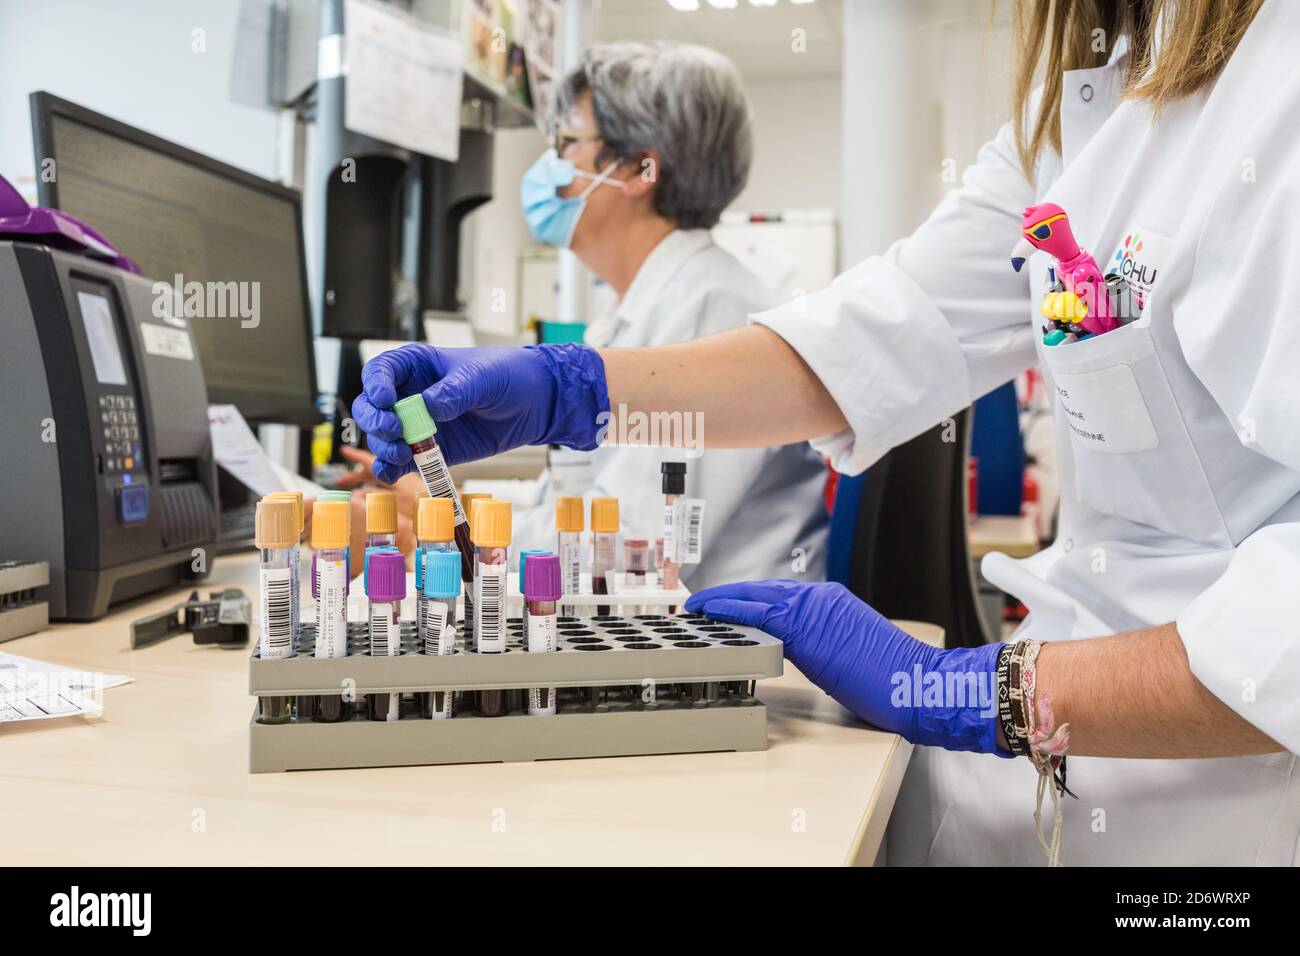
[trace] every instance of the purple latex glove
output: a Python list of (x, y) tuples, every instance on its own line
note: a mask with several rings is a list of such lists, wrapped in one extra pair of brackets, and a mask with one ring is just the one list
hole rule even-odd
[(721, 585), (690, 595), (685, 608), (725, 622), (760, 628), (783, 641), (785, 655), (807, 677), (859, 717), (880, 728), (900, 734), (912, 743), (1011, 756), (997, 747), (996, 664), (1002, 644), (946, 650), (927, 645), (902, 631), (839, 584), (771, 580)]
[(603, 360), (593, 348), (574, 344), (529, 346), (522, 348), (469, 348), (445, 349), (423, 344), (410, 344), (377, 356), (365, 365), (362, 374), (363, 392), (353, 403), (353, 416), (376, 456), (374, 472), (381, 481), (391, 483), (413, 468), (411, 451), (402, 439), (401, 425), (391, 408), (398, 399), (421, 392), (438, 429), (436, 438), (449, 465), (480, 459), (521, 446), (552, 443), (589, 451), (599, 444), (599, 430), (608, 418), (609, 405)]

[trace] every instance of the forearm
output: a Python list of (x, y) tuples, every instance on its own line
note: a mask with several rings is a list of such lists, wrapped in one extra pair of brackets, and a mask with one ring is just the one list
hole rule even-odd
[(1093, 639), (1045, 643), (1037, 661), (1037, 694), (1049, 696), (1057, 724), (1069, 723), (1069, 753), (1078, 755), (1141, 758), (1205, 758), (1281, 752), (1284, 748), (1249, 723), (1210, 692), (1192, 674), (1183, 644), (1173, 623), (1147, 629)]
[[(843, 429), (847, 422), (831, 395), (801, 357), (776, 334), (763, 326), (750, 326), (678, 344), (648, 348), (600, 350), (606, 371), (612, 415), (621, 416), (621, 409), (640, 414), (677, 412), (702, 415), (705, 442), (709, 447), (732, 448), (775, 446), (802, 441)], [(637, 435), (635, 429), (627, 428), (619, 433)]]

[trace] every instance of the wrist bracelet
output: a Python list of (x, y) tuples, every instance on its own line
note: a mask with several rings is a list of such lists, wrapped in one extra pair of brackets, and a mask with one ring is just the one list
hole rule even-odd
[[(1059, 866), (1063, 825), (1062, 795), (1075, 796), (1067, 789), (1065, 777), (1065, 755), (1068, 748), (1068, 725), (1056, 726), (1050, 700), (1037, 694), (1036, 663), (1043, 644), (1039, 641), (1026, 639), (1005, 650), (998, 661), (999, 697), (999, 714), (1004, 734), (1013, 753), (1028, 755), (1038, 774), (1034, 823), (1036, 836), (1050, 866)], [(1050, 837), (1044, 832), (1043, 820), (1044, 797), (1050, 794), (1054, 817)]]
[(997, 669), (997, 691), (999, 722), (1009, 750), (1015, 755), (1025, 755), (1027, 751), (1024, 740), (1016, 735), (1012, 712), (1010, 690), (1010, 664), (1013, 648), (1011, 644), (1004, 644), (998, 658)]
[(1013, 649), (1009, 662), (1009, 694), (1011, 705), (1011, 716), (1017, 738), (1024, 743), (1026, 754), (1031, 752), (1028, 744), (1030, 733), (1030, 717), (1028, 712), (1031, 704), (1025, 690), (1026, 660), (1032, 652), (1036, 657), (1038, 642), (1026, 639), (1017, 642)]

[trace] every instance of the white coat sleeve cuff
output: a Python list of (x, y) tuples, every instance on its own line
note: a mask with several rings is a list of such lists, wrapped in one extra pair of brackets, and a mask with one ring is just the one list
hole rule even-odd
[(1300, 523), (1272, 525), (1258, 530), (1239, 545), (1225, 573), (1177, 616), (1177, 627), (1188, 654), (1191, 670), (1202, 684), (1249, 723), (1295, 753), (1300, 753), (1300, 616), (1293, 607), (1296, 584), (1300, 579)]
[(847, 429), (811, 440), (814, 448), (831, 459), (832, 467), (844, 474), (859, 474), (890, 450), (966, 407), (972, 400), (969, 372), (960, 344), (941, 312), (908, 274), (889, 260), (893, 257), (873, 257), (841, 275), (830, 287), (769, 311), (751, 316), (751, 321), (766, 326), (783, 338), (807, 363), (832, 395), (848, 422)]

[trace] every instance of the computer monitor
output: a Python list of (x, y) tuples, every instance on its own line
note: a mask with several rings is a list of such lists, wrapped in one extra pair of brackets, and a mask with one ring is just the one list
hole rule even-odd
[[(249, 421), (312, 425), (321, 419), (314, 404), (317, 392), (299, 193), (44, 92), (30, 94), (40, 204), (64, 210), (91, 225), (138, 265), (145, 276), (180, 291), (179, 302), (198, 303), (193, 294), (202, 292), (202, 310), (189, 320), (212, 404), (233, 403)], [(53, 160), (53, 176), (42, 175), (44, 161)]]

